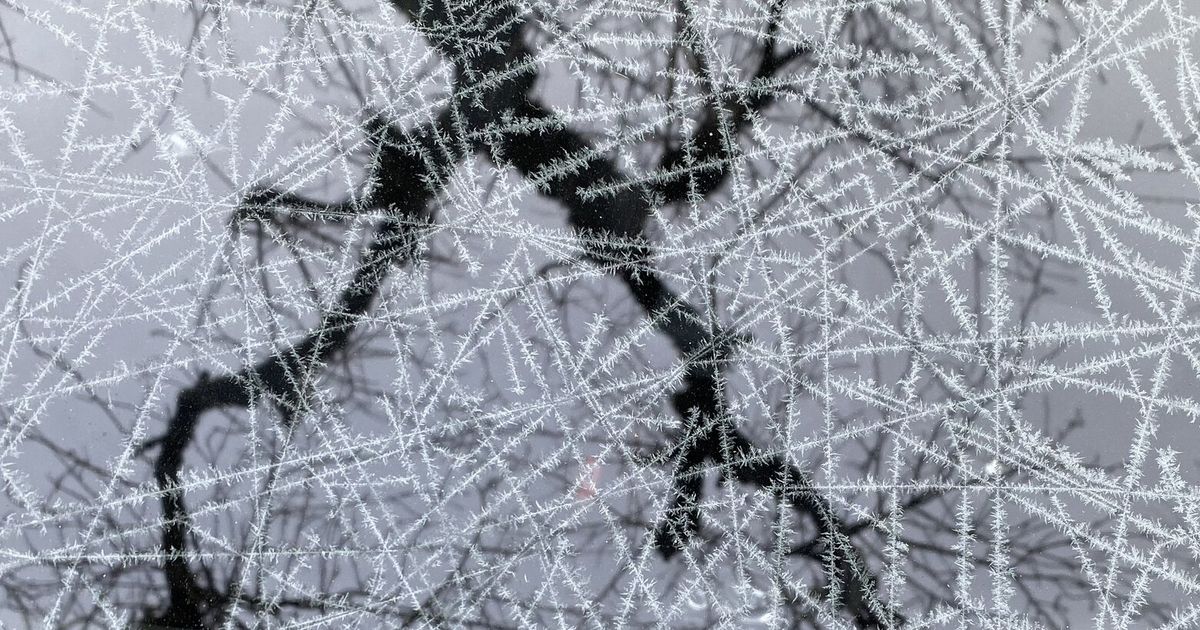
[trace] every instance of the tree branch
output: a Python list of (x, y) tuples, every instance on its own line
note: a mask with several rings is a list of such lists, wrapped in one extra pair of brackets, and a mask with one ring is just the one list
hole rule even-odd
[[(470, 49), (471, 66), (517, 77), (521, 80), (489, 84), (474, 101), (465, 101), (465, 118), (477, 126), (496, 125), (497, 112), (509, 112), (523, 123), (510, 132), (481, 134), (474, 147), (487, 152), (501, 166), (510, 166), (539, 185), (540, 192), (562, 204), (590, 259), (614, 270), (661, 332), (672, 341), (686, 362), (685, 388), (674, 397), (673, 404), (688, 428), (677, 452), (676, 509), (685, 523), (682, 530), (663, 525), (654, 534), (663, 556), (669, 559), (699, 527), (700, 467), (708, 460), (729, 471), (741, 482), (779, 490), (794, 508), (810, 517), (829, 542), (827, 551), (832, 571), (830, 581), (841, 585), (842, 604), (862, 628), (892, 627), (900, 617), (879, 601), (861, 554), (843, 532), (844, 524), (828, 502), (814, 491), (808, 477), (779, 457), (763, 457), (723, 412), (723, 394), (717, 372), (730, 347), (730, 335), (705, 324), (691, 306), (674, 294), (652, 268), (653, 251), (645, 238), (644, 227), (654, 207), (612, 160), (600, 156), (587, 140), (530, 95), (533, 54), (522, 43), (524, 25), (512, 7), (499, 7), (483, 16), (470, 30), (490, 33), (496, 45)], [(716, 130), (725, 117), (733, 134), (747, 126), (752, 112), (771, 104), (771, 95), (763, 91), (746, 103), (730, 104), (728, 113), (715, 106), (706, 111), (695, 150), (670, 152), (664, 157), (659, 183), (653, 188), (659, 201), (671, 202), (684, 199), (689, 189), (675, 165), (688, 161), (718, 165), (699, 189), (707, 196), (729, 176), (732, 142), (717, 137)], [(444, 2), (434, 0), (415, 12), (407, 2), (396, 2), (421, 28), (432, 32), (438, 28), (437, 17), (452, 13)], [(784, 65), (783, 59), (774, 55), (772, 34), (755, 76), (772, 74)], [(432, 39), (447, 57), (454, 59), (461, 51)], [(608, 186), (612, 194), (590, 194), (589, 187)]]
[(196, 383), (178, 394), (174, 414), (168, 418), (166, 433), (148, 443), (159, 447), (153, 473), (161, 492), (160, 502), (163, 513), (162, 542), (169, 599), (167, 609), (150, 623), (181, 627), (201, 627), (219, 604), (210, 590), (201, 588), (186, 558), (188, 517), (179, 478), (185, 452), (193, 440), (197, 424), (205, 412), (222, 408), (246, 408), (265, 398), (275, 404), (288, 424), (298, 421), (303, 412), (315, 373), (333, 356), (346, 347), (360, 319), (372, 306), (392, 268), (414, 261), (431, 219), (430, 202), (441, 189), (440, 181), (457, 156), (441, 149), (438, 128), (449, 119), (440, 118), (437, 124), (412, 134), (389, 127), (381, 127), (378, 184), (368, 204), (388, 216), (375, 229), (374, 237), (353, 276), (332, 309), (323, 316), (319, 325), (296, 345), (276, 350), (271, 356), (236, 373), (213, 378), (204, 373)]

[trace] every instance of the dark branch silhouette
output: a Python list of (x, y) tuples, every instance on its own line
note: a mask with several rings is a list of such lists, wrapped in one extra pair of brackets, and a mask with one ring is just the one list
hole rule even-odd
[[(179, 393), (164, 435), (154, 441), (159, 450), (153, 472), (162, 492), (164, 568), (169, 594), (167, 610), (151, 619), (151, 623), (179, 627), (206, 627), (219, 606), (225, 603), (212, 589), (200, 587), (187, 557), (187, 514), (179, 481), (185, 451), (192, 441), (201, 416), (208, 411), (223, 408), (246, 408), (262, 399), (278, 408), (285, 424), (295, 423), (303, 416), (309, 389), (324, 363), (346, 347), (362, 315), (369, 311), (391, 270), (414, 261), (431, 223), (431, 201), (440, 189), (440, 182), (454, 162), (440, 145), (437, 126), (409, 134), (390, 127), (374, 125), (380, 154), (376, 188), (368, 206), (388, 216), (376, 228), (374, 237), (349, 283), (313, 332), (293, 346), (280, 348), (258, 364), (234, 374), (211, 378), (204, 374), (195, 384)], [(319, 204), (303, 201), (306, 210), (320, 212)], [(274, 198), (268, 201), (295, 203), (295, 198)], [(260, 205), (263, 199), (251, 200)]]

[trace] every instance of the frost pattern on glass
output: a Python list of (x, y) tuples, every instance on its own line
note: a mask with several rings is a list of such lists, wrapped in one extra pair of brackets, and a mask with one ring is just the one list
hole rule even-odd
[(18, 628), (626, 628), (1191, 628), (1200, 626), (1200, 399), (1200, 205), (1200, 5), (1184, 0), (638, 0), (481, 2), (472, 0), (0, 0), (0, 624)]

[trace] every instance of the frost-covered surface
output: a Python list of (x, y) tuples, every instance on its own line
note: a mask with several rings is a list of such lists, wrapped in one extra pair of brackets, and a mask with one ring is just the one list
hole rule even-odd
[(414, 0), (344, 2), (0, 0), (0, 622), (13, 627), (452, 627), (1187, 628), (1200, 626), (1199, 428), (1200, 184), (1200, 7), (1184, 0), (874, 0), (720, 0), (557, 2)]

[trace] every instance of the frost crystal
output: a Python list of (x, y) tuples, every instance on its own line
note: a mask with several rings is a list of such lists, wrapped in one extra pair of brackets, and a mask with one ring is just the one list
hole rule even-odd
[(1177, 0), (709, 0), (560, 2), (435, 0), (162, 0), (150, 2), (0, 0), (0, 603), (0, 626), (60, 628), (629, 628), (1188, 628), (1200, 626), (1200, 433), (1200, 213), (1200, 3)]

